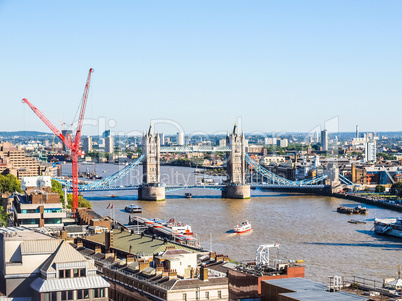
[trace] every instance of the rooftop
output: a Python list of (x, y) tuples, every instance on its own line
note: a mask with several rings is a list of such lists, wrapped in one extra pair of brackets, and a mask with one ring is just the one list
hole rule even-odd
[[(124, 251), (129, 252), (130, 246), (132, 247), (131, 254), (142, 254), (145, 256), (150, 256), (156, 253), (165, 251), (167, 246), (173, 246), (177, 249), (181, 249), (186, 250), (190, 252), (195, 252), (195, 250), (180, 244), (169, 242), (165, 245), (164, 241), (156, 238), (152, 240), (152, 238), (147, 236), (141, 237), (141, 235), (135, 234), (130, 235), (130, 232), (122, 231), (124, 232), (117, 231), (113, 231), (113, 247)], [(101, 233), (99, 234), (87, 237), (87, 240), (93, 241), (101, 244), (105, 244), (105, 233)]]

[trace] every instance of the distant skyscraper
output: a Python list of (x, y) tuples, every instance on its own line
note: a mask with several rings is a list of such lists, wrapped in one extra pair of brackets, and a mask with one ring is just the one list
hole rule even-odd
[(113, 137), (109, 136), (105, 138), (105, 149), (104, 147), (105, 152), (109, 153), (113, 153), (114, 151), (114, 142)]
[(367, 142), (365, 148), (365, 161), (368, 162), (375, 162), (376, 160), (376, 142), (375, 140), (371, 140)]
[(102, 135), (103, 137), (104, 138), (112, 136), (111, 135), (111, 131), (109, 130), (105, 130)]
[(322, 150), (324, 151), (328, 151), (328, 132), (325, 128), (325, 130), (321, 131), (321, 142)]
[[(62, 130), (62, 135), (68, 139), (72, 139), (72, 130)], [(67, 151), (70, 149), (67, 147), (66, 146), (63, 142), (63, 151)]]
[(165, 143), (165, 137), (164, 133), (161, 133), (159, 134), (160, 138), (160, 145), (164, 145)]
[(359, 138), (359, 127), (360, 126), (356, 125), (356, 138)]
[(183, 132), (179, 132), (178, 134), (177, 132), (177, 143), (179, 146), (183, 146), (184, 144), (184, 134)]
[(86, 153), (91, 152), (92, 150), (92, 137), (88, 136), (84, 138), (83, 149)]
[(283, 138), (279, 140), (277, 140), (277, 146), (282, 147), (288, 147), (288, 139), (284, 138)]

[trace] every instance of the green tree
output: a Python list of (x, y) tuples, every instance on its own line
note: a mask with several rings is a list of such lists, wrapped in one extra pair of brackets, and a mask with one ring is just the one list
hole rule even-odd
[(398, 197), (402, 197), (402, 182), (397, 182), (399, 183), (394, 183), (391, 187), (390, 192), (393, 194), (397, 195)]
[(52, 187), (51, 191), (59, 193), (60, 197), (60, 201), (63, 205), (64, 203), (64, 191), (63, 191), (61, 183), (53, 179), (51, 179), (51, 183)]
[(370, 190), (368, 186), (365, 186), (364, 190), (365, 192), (369, 192)]
[(0, 175), (0, 192), (2, 193), (6, 192), (13, 193), (17, 191), (18, 192), (22, 192), (21, 189), (21, 182), (15, 176), (11, 174), (6, 174), (8, 175)]
[[(81, 196), (79, 196), (78, 199), (78, 207), (92, 208), (92, 206), (91, 202), (87, 200)], [(73, 196), (72, 194), (68, 194), (67, 199), (68, 203), (67, 208), (69, 209), (73, 209)]]
[(385, 186), (381, 185), (377, 185), (375, 188), (375, 192), (380, 193), (386, 192), (385, 191)]
[(3, 206), (0, 205), (0, 226), (2, 227), (7, 226), (7, 222), (9, 218), (7, 212), (4, 212), (4, 210)]
[(376, 156), (377, 158), (381, 157), (385, 160), (395, 160), (397, 159), (396, 156), (391, 155), (393, 154), (389, 154), (381, 152), (379, 153), (377, 153)]

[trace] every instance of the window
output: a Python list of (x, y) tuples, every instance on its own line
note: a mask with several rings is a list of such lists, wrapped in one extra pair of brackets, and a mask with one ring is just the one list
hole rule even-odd
[(205, 292), (205, 298), (208, 299), (209, 299), (209, 292)]
[(44, 296), (44, 300), (46, 301), (50, 301), (50, 293), (45, 293)]
[[(70, 278), (74, 277), (75, 269), (74, 270), (66, 269), (62, 269), (64, 270), (59, 270), (59, 278)], [(86, 270), (84, 269), (79, 269), (78, 271), (82, 270)], [(85, 272), (84, 273), (85, 275)]]
[(89, 299), (89, 290), (87, 289), (83, 290), (78, 290), (77, 293), (77, 299)]
[(222, 298), (222, 292), (220, 291), (218, 291), (218, 298)]
[(79, 277), (79, 269), (73, 269), (73, 277), (75, 278)]
[(183, 293), (183, 300), (186, 301), (187, 301), (187, 294), (185, 293)]
[(73, 298), (73, 292), (75, 291), (68, 291), (68, 300), (73, 300), (74, 296)]

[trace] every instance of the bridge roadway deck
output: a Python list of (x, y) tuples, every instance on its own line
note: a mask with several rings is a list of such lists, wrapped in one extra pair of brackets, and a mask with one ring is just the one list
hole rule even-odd
[[(256, 185), (250, 185), (251, 189), (257, 188), (261, 188), (283, 190), (288, 190), (286, 189), (292, 190), (299, 189), (303, 190), (304, 189), (308, 190), (315, 189), (322, 189), (327, 188), (327, 185), (280, 185), (272, 184), (274, 185), (266, 184), (258, 184)], [(176, 190), (197, 188), (202, 189), (226, 190), (226, 185), (165, 185), (166, 191), (167, 192)], [(137, 190), (142, 186), (136, 185), (134, 186), (113, 186), (90, 188), (80, 188), (78, 192), (114, 191), (118, 191)], [(72, 189), (68, 189), (67, 191), (72, 193)]]

